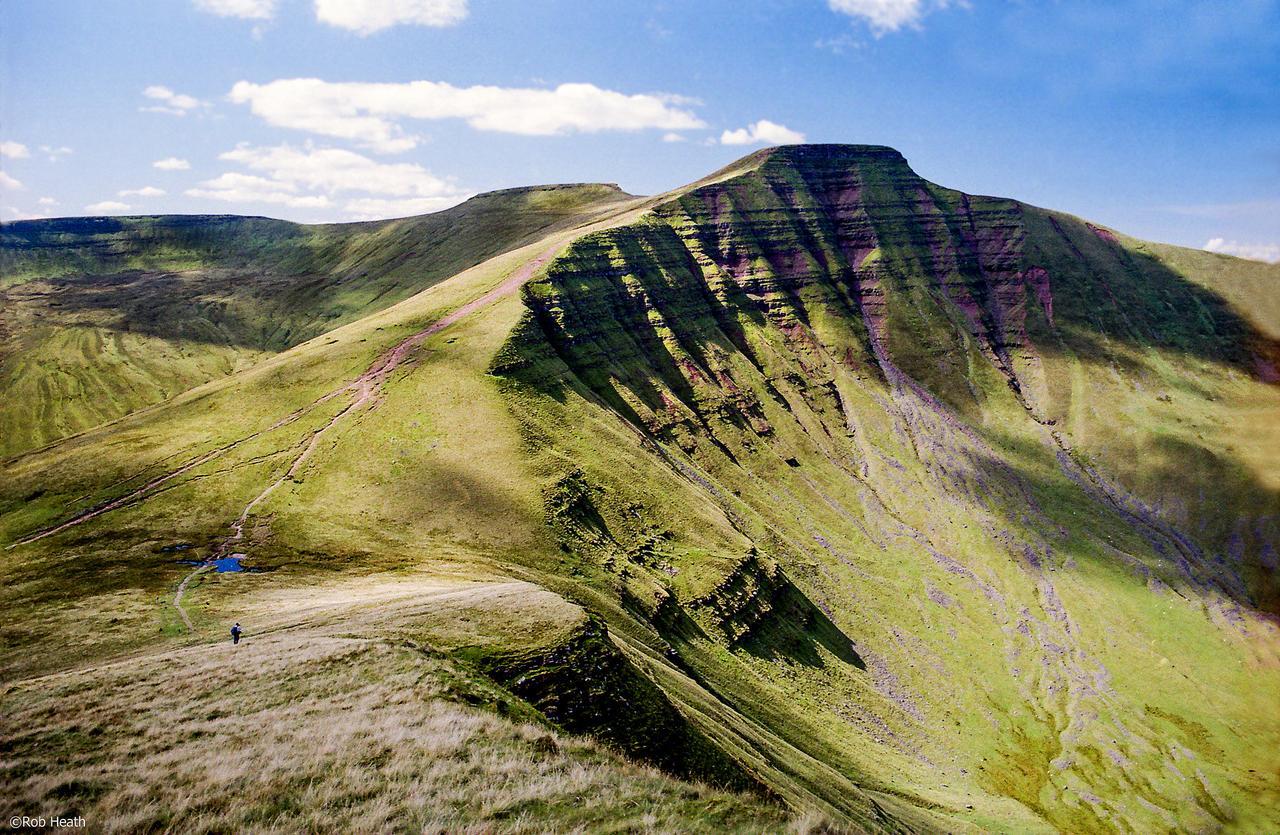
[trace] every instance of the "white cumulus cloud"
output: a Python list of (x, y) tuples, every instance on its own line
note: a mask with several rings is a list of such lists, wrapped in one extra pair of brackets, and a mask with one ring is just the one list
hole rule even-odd
[(1243, 243), (1233, 240), (1228, 241), (1220, 237), (1215, 237), (1206, 242), (1203, 248), (1208, 251), (1225, 254), (1247, 259), (1273, 263), (1280, 263), (1280, 244), (1274, 243)]
[(401, 83), (334, 83), (306, 78), (277, 80), (261, 85), (241, 80), (229, 93), (230, 101), (249, 105), (252, 112), (273, 126), (290, 128), (361, 143), (374, 150), (391, 153), (407, 150), (417, 145), (417, 139), (405, 133), (398, 120), (461, 119), (477, 130), (536, 136), (560, 135), (578, 132), (697, 129), (706, 126), (689, 108), (693, 101), (671, 94), (626, 94), (585, 83), (566, 83), (550, 89), (477, 86), (461, 88), (442, 82), (420, 81)]
[(278, 0), (195, 0), (195, 7), (200, 10), (220, 16), (246, 19), (269, 20), (275, 15)]
[(433, 27), (447, 27), (458, 23), (468, 16), (467, 0), (315, 0), (315, 11), (317, 19), (330, 25), (346, 29), (365, 36), (399, 25), (417, 25)]
[(14, 141), (7, 140), (0, 142), (0, 157), (6, 157), (16, 159), (26, 158), (30, 156), (29, 149), (24, 144)]
[(60, 146), (40, 145), (39, 150), (47, 155), (47, 159), (51, 162), (58, 162), (60, 159), (73, 153), (72, 148), (65, 146)]
[(790, 129), (785, 126), (765, 119), (761, 119), (745, 128), (741, 128), (734, 130), (726, 130), (721, 134), (720, 143), (726, 145), (743, 145), (766, 144), (770, 145), (803, 143), (806, 139), (804, 134)]
[(153, 167), (160, 170), (170, 171), (189, 170), (191, 166), (189, 162), (185, 159), (174, 157), (169, 157), (153, 162)]
[(828, 5), (833, 11), (866, 21), (877, 35), (899, 30), (905, 27), (916, 27), (924, 16), (933, 10), (945, 8), (952, 4), (951, 0), (828, 0)]
[(47, 206), (49, 207), (58, 205), (58, 201), (51, 197), (46, 196), (38, 199), (38, 204), (42, 206)]
[(25, 189), (25, 187), (20, 181), (4, 172), (0, 170), (0, 190), (16, 191)]
[(207, 107), (207, 103), (189, 95), (177, 93), (164, 85), (150, 85), (143, 90), (143, 94), (146, 98), (159, 102), (159, 104), (141, 107), (143, 112), (159, 112), (179, 116), (183, 116), (192, 111)]
[(165, 190), (151, 186), (146, 186), (135, 189), (126, 189), (118, 192), (118, 196), (123, 197), (133, 196), (146, 197), (158, 197), (166, 194)]
[(123, 212), (130, 209), (129, 204), (117, 201), (108, 200), (90, 204), (85, 206), (85, 210), (93, 214), (109, 214)]

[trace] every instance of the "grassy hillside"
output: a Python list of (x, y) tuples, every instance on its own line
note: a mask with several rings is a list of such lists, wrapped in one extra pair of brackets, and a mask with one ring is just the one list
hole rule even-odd
[[(758, 153), (697, 184), (500, 255), (389, 307), (147, 409), (5, 464), (0, 486), (0, 651), (8, 747), (18, 751), (0, 792), (140, 824), (251, 826), (342, 808), (342, 826), (700, 829), (842, 826), (864, 831), (1265, 831), (1279, 826), (1277, 556), (1280, 391), (1267, 368), (1276, 356), (1275, 321), (1266, 302), (1280, 269), (1134, 241), (1080, 220), (1006, 200), (965, 195), (920, 180), (890, 148), (800, 145)], [(280, 736), (245, 747), (247, 804), (216, 792), (200, 809), (159, 787), (154, 809), (114, 788), (237, 735), (254, 715)], [(122, 680), (152, 681), (160, 692), (187, 678), (200, 685), (176, 706), (127, 689), (131, 728), (93, 736)], [(149, 746), (135, 765), (102, 766), (144, 733)], [(205, 560), (234, 554), (255, 572), (218, 575)], [(241, 647), (213, 647), (235, 619), (250, 629)], [(246, 695), (234, 711), (201, 713), (228, 688)], [(329, 732), (332, 705), (374, 705)], [(628, 805), (651, 792), (655, 819), (637, 819)], [(238, 668), (289, 669), (275, 686)], [(548, 776), (559, 768), (579, 776), (567, 787)], [(404, 695), (414, 675), (426, 706)], [(568, 798), (599, 791), (599, 806)], [(280, 721), (301, 711), (318, 725)], [(184, 770), (179, 786), (207, 785)]]
[(0, 387), (13, 394), (0, 409), (0, 458), (16, 454), (164, 400), (195, 385), (232, 372), (356, 318), (384, 308), (466, 268), (560, 228), (569, 228), (629, 198), (612, 185), (585, 184), (514, 189), (481, 195), (451, 209), (425, 216), (368, 223), (306, 226), (271, 219), (222, 216), (174, 216), (21, 221), (0, 226)]

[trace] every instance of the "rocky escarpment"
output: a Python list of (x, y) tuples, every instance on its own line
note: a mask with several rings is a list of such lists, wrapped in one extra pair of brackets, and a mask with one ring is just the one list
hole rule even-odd
[[(677, 193), (632, 224), (581, 237), (525, 289), (526, 315), (494, 362), (531, 449), (545, 450), (550, 472), (577, 466), (548, 485), (547, 518), (576, 574), (600, 577), (657, 636), (653, 644), (736, 709), (859, 785), (963, 810), (969, 801), (933, 797), (958, 785), (1007, 800), (1060, 830), (1218, 826), (1255, 801), (1230, 792), (1241, 774), (1212, 734), (1171, 737), (1164, 715), (1211, 726), (1188, 669), (1205, 661), (1196, 649), (1176, 660), (1169, 632), (1212, 636), (1266, 667), (1275, 630), (1258, 611), (1273, 604), (1280, 501), (1234, 452), (1219, 401), (1246, 414), (1274, 401), (1256, 360), (1277, 348), (1218, 295), (1167, 266), (1144, 246), (1101, 227), (1005, 199), (967, 195), (929, 183), (890, 148), (798, 145), (759, 153), (724, 177)], [(847, 788), (822, 778), (805, 784), (830, 802)], [(648, 537), (639, 518), (646, 515), (661, 522)], [(635, 440), (643, 462), (623, 450)]]
[[(1028, 316), (1038, 331), (1053, 326), (1052, 290), (1045, 269), (1027, 262), (1022, 207), (1013, 201), (971, 197), (932, 185), (915, 175), (897, 152), (881, 148), (806, 146), (775, 151), (755, 172), (695, 190), (657, 208), (647, 222), (582, 241), (545, 282), (532, 288), (532, 307), (556, 347), (589, 375), (614, 374), (626, 365), (612, 362), (628, 339), (659, 370), (666, 392), (651, 391), (626, 376), (621, 399), (637, 398), (647, 409), (646, 420), (666, 428), (679, 423), (679, 406), (720, 413), (764, 436), (769, 429), (718, 360), (718, 349), (739, 350), (763, 368), (768, 359), (742, 335), (747, 321), (769, 322), (783, 337), (783, 348), (801, 359), (807, 385), (816, 390), (831, 380), (808, 340), (839, 341), (838, 361), (868, 374), (891, 375), (890, 364), (926, 380), (945, 378), (965, 351), (966, 336), (1017, 388), (1035, 388), (1034, 345), (1028, 334)], [(591, 283), (593, 294), (569, 298), (558, 286), (560, 278)], [(930, 299), (947, 300), (947, 307), (923, 304)]]
[(1029, 348), (1026, 327), (1028, 303), (1051, 323), (1052, 303), (1044, 271), (1024, 264), (1024, 238), (1020, 206), (1012, 201), (973, 197), (932, 186), (913, 173), (899, 153), (890, 149), (807, 146), (775, 152), (753, 176), (696, 190), (655, 212), (673, 226), (701, 269), (725, 278), (791, 340), (804, 338), (798, 326), (811, 324), (815, 308), (826, 308), (860, 323), (858, 349), (846, 355), (846, 362), (882, 362), (890, 356), (912, 368), (926, 357), (936, 362), (956, 346), (923, 338), (935, 323), (918, 305), (902, 305), (898, 299), (928, 292), (950, 301), (980, 350), (1019, 385), (1015, 357)]

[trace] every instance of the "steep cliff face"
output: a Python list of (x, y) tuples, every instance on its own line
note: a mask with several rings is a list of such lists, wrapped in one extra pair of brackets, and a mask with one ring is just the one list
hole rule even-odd
[[(775, 433), (762, 408), (762, 395), (786, 404), (778, 385), (795, 389), (827, 438), (857, 439), (857, 419), (840, 381), (914, 390), (940, 412), (977, 425), (997, 419), (1011, 398), (1076, 461), (1091, 451), (1071, 449), (1072, 434), (1090, 429), (1079, 409), (1138, 431), (1147, 429), (1115, 402), (1087, 402), (1094, 391), (1073, 379), (1083, 368), (1105, 366), (1114, 385), (1139, 394), (1170, 362), (1221, 376), (1265, 399), (1279, 343), (1254, 327), (1220, 297), (1194, 284), (1108, 230), (1011, 201), (965, 195), (925, 182), (892, 149), (849, 146), (799, 146), (771, 152), (751, 173), (692, 191), (658, 207), (643, 222), (581, 240), (528, 295), (532, 316), (549, 346), (574, 376), (645, 432), (689, 451), (708, 439), (729, 457), (758, 448)], [(1223, 583), (1240, 586), (1239, 571), (1250, 575), (1258, 601), (1274, 600), (1274, 567), (1266, 546), (1276, 532), (1265, 490), (1238, 510), (1261, 513), (1258, 530), (1239, 532)], [(1233, 488), (1223, 462), (1209, 461), (1203, 487)], [(733, 368), (743, 361), (763, 380), (763, 392)], [(1092, 489), (1108, 494), (1124, 488), (1101, 483)], [(1172, 403), (1170, 395), (1156, 391), (1154, 403)]]
[[(568, 457), (594, 492), (594, 525), (608, 540), (568, 537), (561, 547), (595, 570), (730, 704), (864, 787), (955, 809), (973, 805), (1008, 822), (1007, 801), (1043, 822), (1066, 829), (1221, 825), (1258, 815), (1256, 774), (1277, 763), (1240, 729), (1275, 738), (1243, 669), (1276, 669), (1277, 541), (1280, 537), (1280, 493), (1266, 479), (1276, 451), (1240, 444), (1241, 434), (1280, 412), (1273, 378), (1278, 343), (1222, 296), (1112, 231), (1009, 200), (967, 195), (926, 182), (891, 148), (798, 145), (764, 152), (736, 175), (678, 194), (634, 223), (581, 238), (525, 291), (526, 317), (495, 363), (528, 436), (552, 472)], [(1225, 677), (1253, 695), (1235, 704), (1205, 707)], [(625, 451), (604, 431), (605, 412), (627, 422), (636, 442)], [(648, 517), (663, 519), (663, 536), (640, 550)]]

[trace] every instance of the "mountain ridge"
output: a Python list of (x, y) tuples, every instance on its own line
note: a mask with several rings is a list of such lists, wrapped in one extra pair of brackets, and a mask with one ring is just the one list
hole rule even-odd
[(182, 216), (101, 219), (84, 232), (85, 221), (25, 221), (0, 228), (0, 381), (21, 399), (0, 406), (0, 456), (13, 454), (163, 400), (204, 381), (227, 374), (402, 299), (487, 258), (632, 200), (613, 186), (589, 184), (549, 186), (490, 193), (443, 212), (413, 218), (359, 224), (306, 226), (265, 218)]
[[(83, 693), (106, 687), (93, 662), (206, 643), (232, 618), (320, 641), (335, 629), (364, 641), (406, 641), (437, 665), (554, 729), (593, 735), (675, 774), (742, 788), (742, 772), (788, 809), (864, 831), (1104, 831), (1265, 827), (1274, 821), (1276, 728), (1267, 710), (1280, 674), (1280, 636), (1274, 622), (1280, 485), (1273, 484), (1280, 392), (1255, 360), (1275, 349), (1268, 312), (1242, 302), (1272, 286), (1275, 271), (1134, 240), (1062, 214), (943, 188), (917, 177), (898, 153), (880, 146), (807, 146), (760, 151), (683, 189), (606, 207), (584, 226), (561, 229), (175, 399), (2, 465), (0, 534), (9, 544), (135, 490), (135, 499), (51, 536), (6, 551), (4, 610), (42, 613), (42, 620), (6, 616), (3, 668), (19, 676), (88, 663)], [(196, 628), (190, 634), (175, 615), (172, 588), (227, 543), (235, 521), (249, 574), (200, 574), (180, 603)], [(530, 582), (547, 613), (461, 586)], [(348, 385), (406, 344), (405, 360), (357, 402)], [(422, 582), (467, 604), (411, 605)], [(22, 649), (71, 635), (73, 648), (33, 659)], [(655, 733), (688, 740), (661, 759), (650, 748)], [(63, 727), (49, 725), (30, 738), (31, 757)], [(516, 294), (497, 293), (551, 251)], [(89, 768), (74, 752), (58, 754), (61, 768)], [(22, 705), (55, 698), (31, 683)], [(32, 802), (48, 789), (14, 783)]]

